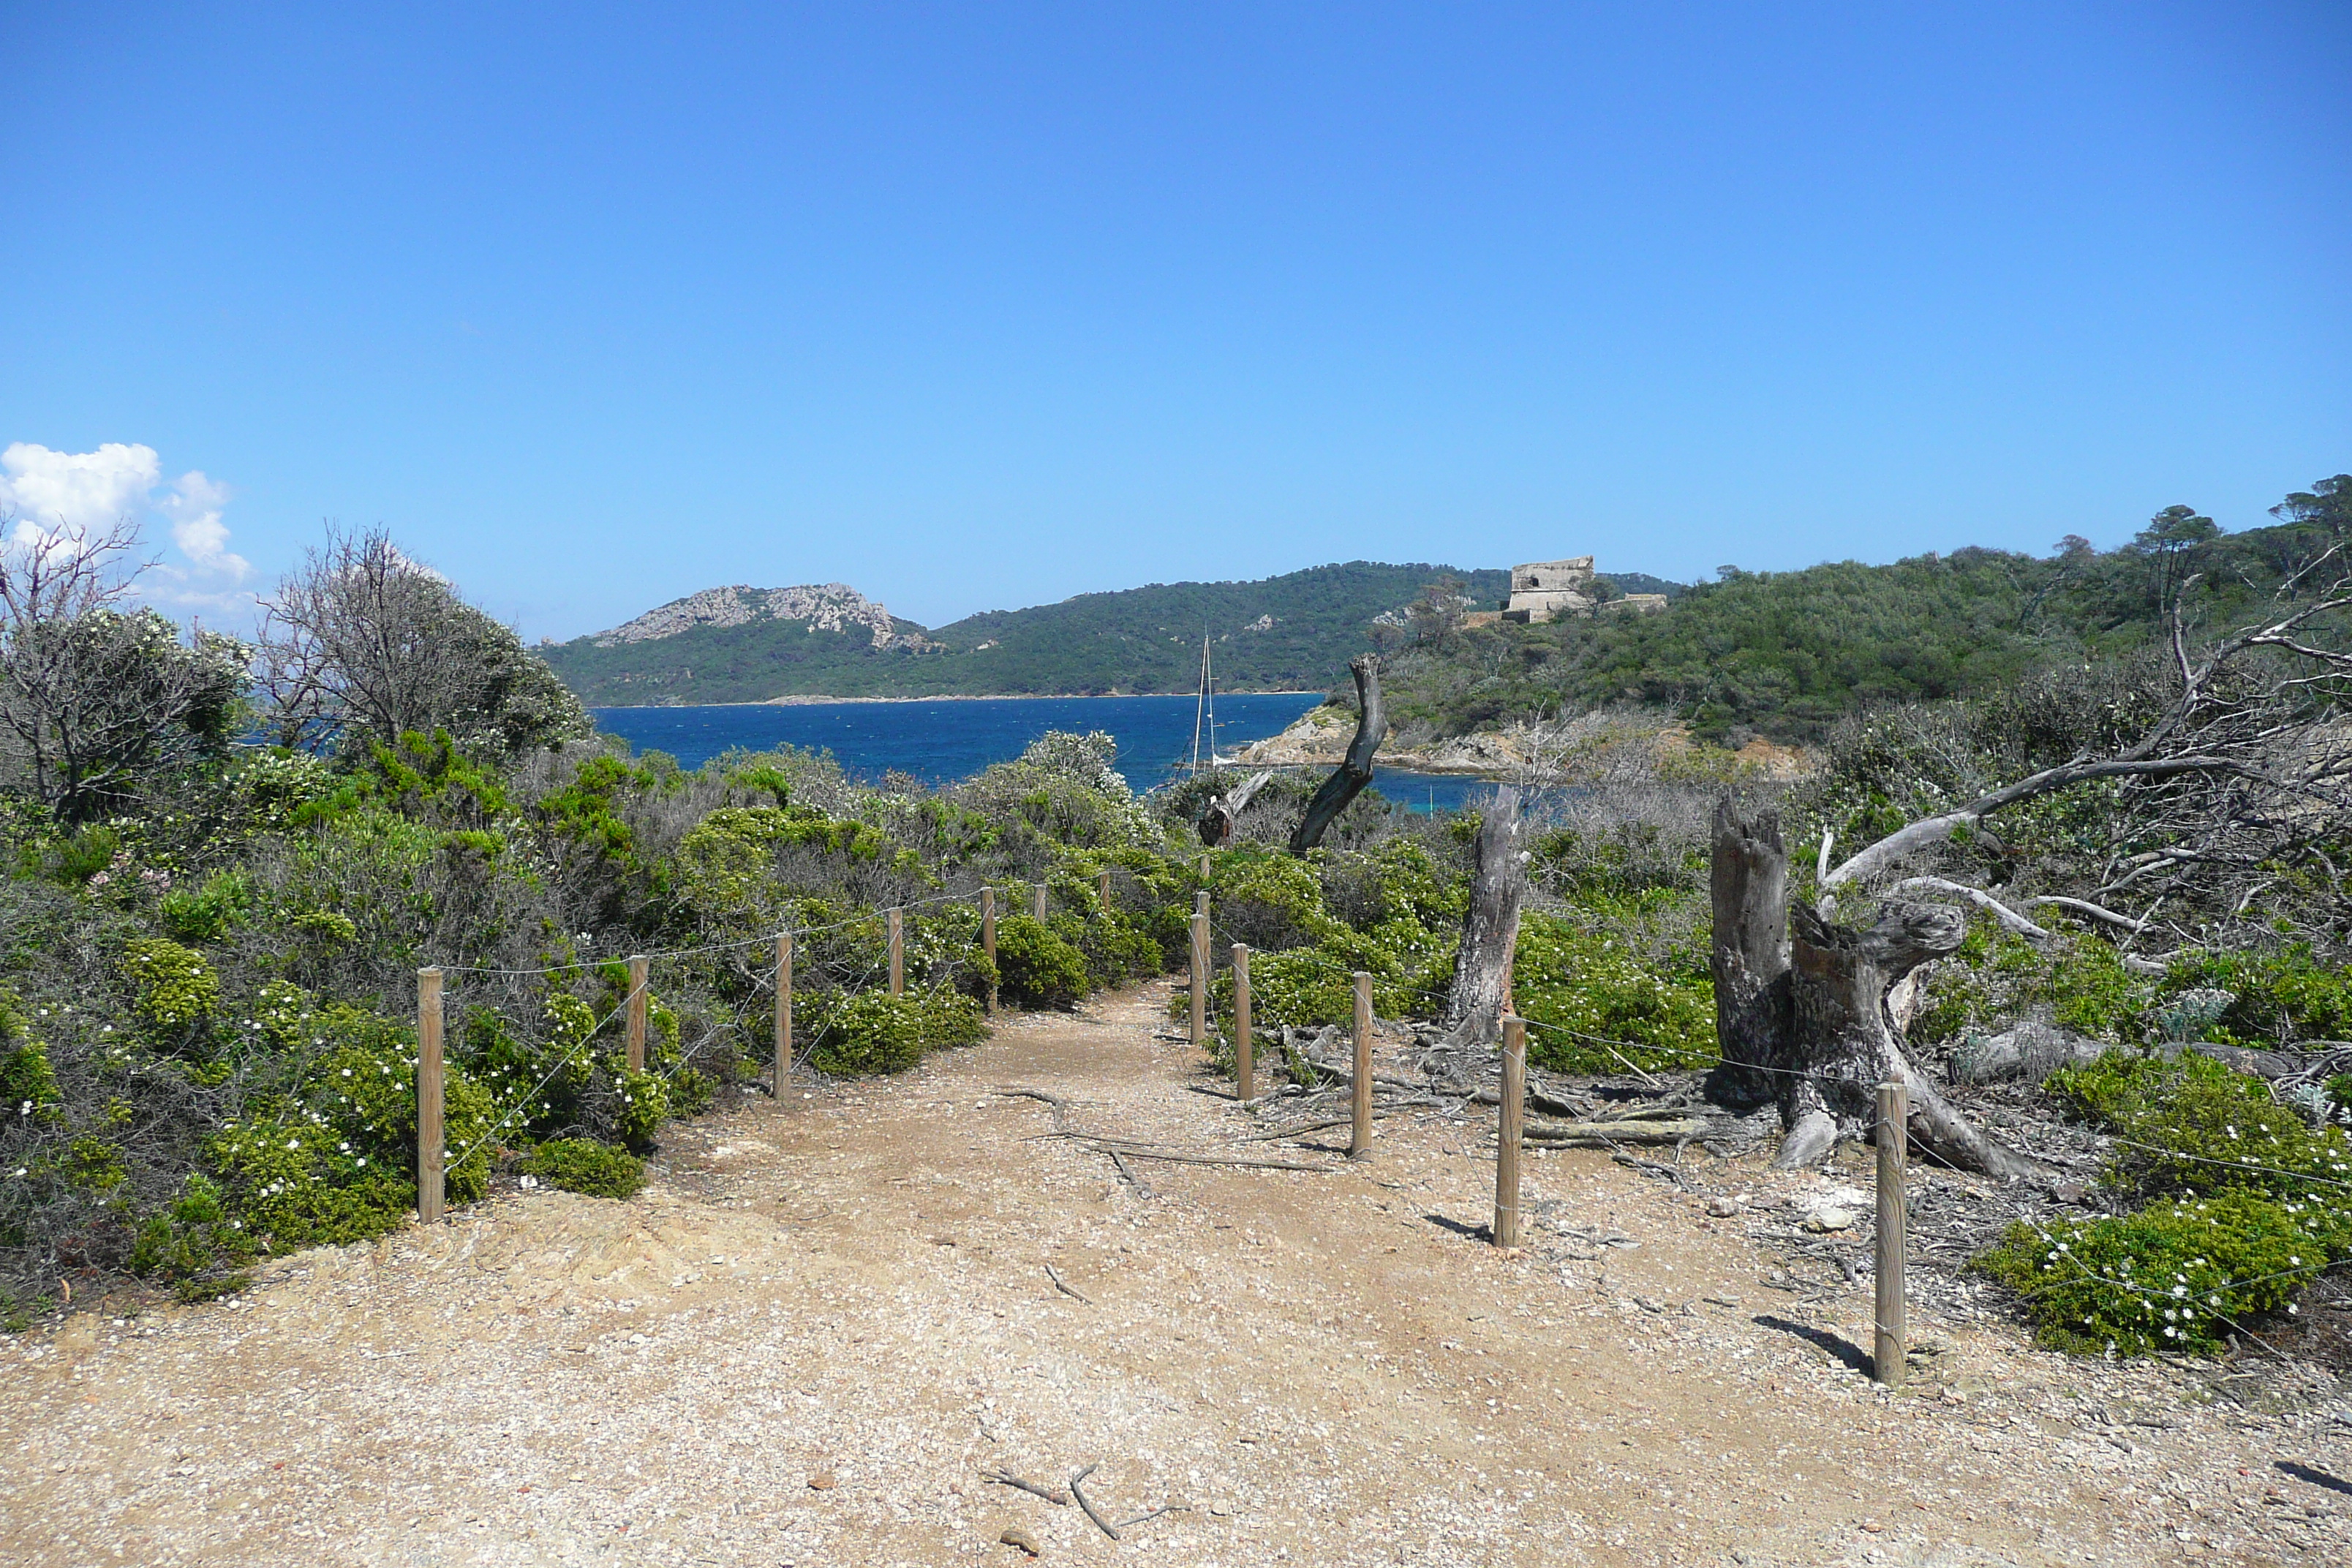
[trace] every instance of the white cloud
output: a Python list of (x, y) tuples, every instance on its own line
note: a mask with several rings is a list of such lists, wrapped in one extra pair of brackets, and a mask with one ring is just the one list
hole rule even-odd
[(127, 516), (139, 523), (158, 515), (167, 523), (178, 559), (159, 562), (141, 584), (141, 595), (160, 604), (242, 616), (252, 609), (255, 598), (244, 585), (252, 570), (249, 563), (228, 549), (230, 531), (223, 521), (230, 488), (196, 469), (182, 475), (160, 499), (153, 493), (163, 485), (159, 455), (144, 444), (107, 443), (87, 453), (58, 452), (37, 444), (17, 442), (0, 451), (0, 516), (15, 516), (10, 545), (21, 549), (42, 549), (59, 539), (101, 533)]
[(220, 519), (230, 493), (226, 485), (209, 479), (201, 470), (192, 470), (177, 480), (160, 509), (171, 521), (171, 532), (178, 548), (196, 571), (222, 577), (240, 584), (251, 572), (249, 562), (226, 549), (230, 532)]
[(148, 494), (161, 482), (158, 453), (145, 445), (109, 443), (89, 453), (66, 453), (19, 441), (0, 451), (0, 504), (46, 531), (71, 535), (102, 531), (119, 520), (146, 509)]

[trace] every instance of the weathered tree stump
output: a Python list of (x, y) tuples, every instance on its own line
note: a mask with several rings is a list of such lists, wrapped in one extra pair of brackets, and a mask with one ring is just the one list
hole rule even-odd
[(1777, 1163), (1787, 1168), (1811, 1163), (1828, 1152), (1840, 1138), (1868, 1137), (1874, 1123), (1876, 1084), (1901, 1081), (1908, 1089), (1909, 1140), (1943, 1163), (2011, 1181), (2047, 1174), (2045, 1168), (1988, 1138), (1943, 1099), (1931, 1079), (1910, 1063), (1887, 1001), (1891, 989), (1921, 964), (1958, 951), (1966, 934), (1966, 918), (1952, 907), (1896, 905), (1867, 931), (1833, 927), (1801, 901), (1792, 909), (1792, 1066), (1804, 1076), (1792, 1078), (1782, 1109), (1789, 1131)]
[(1777, 1070), (1787, 1068), (1790, 1012), (1786, 902), (1787, 860), (1777, 812), (1764, 810), (1752, 822), (1741, 817), (1728, 795), (1719, 803), (1713, 819), (1710, 889), (1712, 910), (1711, 963), (1721, 1061), (1706, 1085), (1709, 1099), (1727, 1107), (1751, 1108), (1778, 1100), (1782, 1091)]
[(1375, 755), (1387, 729), (1379, 679), (1378, 657), (1366, 653), (1349, 663), (1359, 698), (1360, 715), (1356, 733), (1343, 760), (1313, 796), (1288, 846), (1290, 853), (1301, 854), (1318, 846), (1328, 826), (1371, 780)]
[(1722, 1061), (1706, 1086), (1711, 1100), (1742, 1110), (1777, 1101), (1787, 1134), (1775, 1163), (1785, 1169), (1810, 1164), (1826, 1156), (1842, 1139), (1865, 1139), (1873, 1133), (1877, 1084), (1900, 1080), (1909, 1089), (1909, 1137), (1934, 1159), (2010, 1181), (2046, 1175), (2044, 1168), (1992, 1141), (1953, 1108), (1907, 1058), (1889, 994), (1920, 965), (1958, 950), (1966, 931), (1964, 916), (1949, 907), (1896, 905), (1867, 931), (1832, 926), (1814, 908), (1787, 902), (1787, 863), (1777, 816), (1769, 812), (1747, 821), (1727, 797), (1715, 813), (1710, 875), (1714, 921), (1711, 955)]
[(1514, 785), (1500, 786), (1483, 816), (1477, 845), (1477, 861), (1451, 988), (1440, 1022), (1449, 1046), (1491, 1046), (1501, 1037), (1501, 1018), (1509, 1005), (1512, 966), (1530, 854), (1527, 846), (1529, 826), (1522, 813), (1520, 791)]

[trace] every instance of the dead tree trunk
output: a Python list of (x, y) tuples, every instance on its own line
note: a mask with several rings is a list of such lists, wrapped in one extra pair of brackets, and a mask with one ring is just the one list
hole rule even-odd
[(1198, 823), (1198, 830), (1203, 846), (1213, 848), (1230, 844), (1239, 816), (1255, 795), (1274, 776), (1271, 769), (1255, 773), (1229, 794), (1220, 794), (1210, 798)]
[(1377, 656), (1365, 654), (1350, 661), (1359, 700), (1360, 716), (1355, 735), (1343, 760), (1314, 795), (1287, 847), (1292, 854), (1301, 854), (1318, 846), (1328, 826), (1371, 780), (1375, 755), (1387, 728), (1380, 685)]
[(1711, 963), (1721, 1061), (1706, 1086), (1709, 1098), (1725, 1105), (1753, 1108), (1781, 1098), (1781, 1080), (1776, 1069), (1786, 1068), (1790, 1028), (1790, 960), (1786, 910), (1787, 861), (1777, 812), (1765, 810), (1751, 822), (1742, 818), (1727, 795), (1718, 805), (1713, 819), (1711, 873), (1712, 935)]
[(1513, 785), (1499, 786), (1482, 820), (1477, 846), (1477, 864), (1448, 999), (1440, 1021), (1449, 1046), (1490, 1046), (1500, 1038), (1502, 1016), (1510, 1001), (1512, 966), (1530, 854), (1526, 846), (1530, 825), (1521, 812), (1520, 792)]
[(1868, 931), (1833, 927), (1801, 901), (1791, 910), (1791, 1052), (1781, 1107), (1788, 1133), (1775, 1163), (1786, 1169), (1809, 1164), (1826, 1155), (1841, 1138), (1866, 1138), (1874, 1121), (1876, 1084), (1900, 1080), (1909, 1089), (1909, 1140), (1937, 1160), (2008, 1181), (2048, 1174), (2043, 1167), (1989, 1139), (1943, 1100), (1932, 1081), (1909, 1063), (1886, 1001), (1890, 989), (1921, 964), (1957, 951), (1966, 934), (1965, 918), (1947, 906), (1895, 906)]

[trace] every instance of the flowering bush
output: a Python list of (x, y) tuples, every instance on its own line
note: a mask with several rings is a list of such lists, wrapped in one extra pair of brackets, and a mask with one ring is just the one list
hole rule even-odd
[[(289, 1094), (266, 1098), (212, 1139), (212, 1152), (247, 1229), (274, 1250), (370, 1238), (397, 1226), (416, 1204), (414, 1159), (416, 1132), (414, 1032), (349, 1005), (334, 1005), (305, 1018), (311, 1051), (308, 1069)], [(497, 1111), (491, 1092), (452, 1065), (445, 1073), (445, 1198), (458, 1204), (474, 1200), (486, 1190)]]
[(2235, 1322), (2284, 1307), (2319, 1271), (2352, 1252), (2352, 1142), (2342, 1126), (2312, 1127), (2292, 1110), (2273, 1102), (2265, 1083), (2191, 1052), (2170, 1060), (2117, 1050), (2087, 1066), (2054, 1073), (2047, 1085), (2070, 1109), (2116, 1135), (2102, 1182), (2126, 1197), (2158, 1199), (2138, 1213), (2051, 1226), (2020, 1226), (1976, 1262), (1986, 1272), (2018, 1290), (2045, 1342), (2071, 1351), (2127, 1354), (2160, 1350), (2216, 1351)]
[(2219, 1352), (2235, 1323), (2283, 1308), (2327, 1264), (2329, 1253), (2313, 1210), (2281, 1204), (2252, 1191), (2233, 1189), (2157, 1205), (2135, 1214), (2039, 1226), (2021, 1223), (2011, 1227), (2000, 1245), (1979, 1258), (1977, 1267), (2020, 1293), (2045, 1345), (2078, 1353), (2135, 1355), (2158, 1351)]

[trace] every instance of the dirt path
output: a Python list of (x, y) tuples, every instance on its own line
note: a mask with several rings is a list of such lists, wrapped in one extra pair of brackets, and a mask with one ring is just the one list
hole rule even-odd
[[(1249, 1152), (1335, 1165), (1317, 1173), (1137, 1163), (1146, 1197), (1098, 1156), (1051, 1137), (1047, 1108), (992, 1091), (1028, 1083), (1084, 1101), (1079, 1123), (1206, 1150), (1246, 1130), (1181, 1045), (1152, 1037), (1164, 990), (1109, 998), (1086, 1017), (1015, 1017), (988, 1044), (894, 1080), (718, 1115), (672, 1130), (660, 1179), (633, 1204), (512, 1194), (382, 1244), (283, 1259), (236, 1305), (73, 1321), (0, 1346), (0, 1559), (13, 1563), (874, 1564), (1027, 1561), (1001, 1533), (1024, 1531), (1055, 1562), (1132, 1558), (1171, 1563), (2093, 1563), (2352, 1562), (2352, 1415), (2262, 1416), (2185, 1398), (2204, 1384), (2168, 1369), (2091, 1369), (2020, 1348), (2009, 1327), (1948, 1330), (1929, 1386), (1890, 1399), (1846, 1364), (1869, 1340), (1866, 1290), (1799, 1306), (1738, 1218), (1709, 1219), (1700, 1200), (1586, 1152), (1531, 1157), (1528, 1197), (1547, 1221), (1527, 1256), (1505, 1259), (1475, 1237), (1491, 1211), (1491, 1125), (1391, 1122), (1371, 1163), (1260, 1143)], [(1113, 1544), (1077, 1510), (982, 1482), (995, 1467), (1055, 1487), (1097, 1461), (1087, 1492), (1112, 1521), (1176, 1505)], [(1702, 1184), (1769, 1195), (1749, 1166), (1711, 1165)]]

